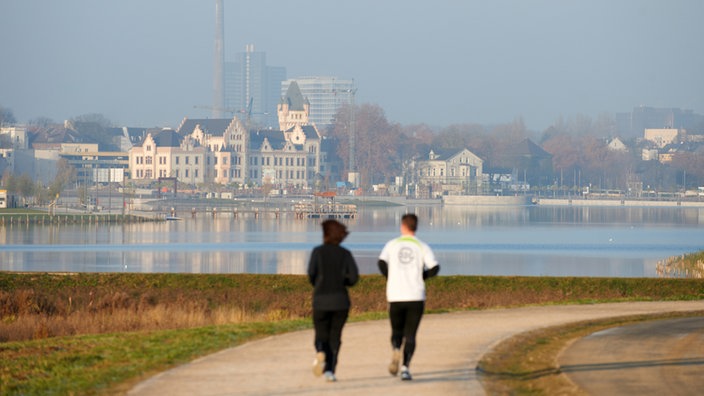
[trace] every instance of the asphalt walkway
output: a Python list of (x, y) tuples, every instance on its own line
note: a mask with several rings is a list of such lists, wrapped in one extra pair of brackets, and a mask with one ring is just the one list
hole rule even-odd
[(584, 305), (532, 307), (475, 311), (424, 316), (418, 335), (418, 345), (411, 368), (415, 380), (406, 383), (388, 374), (387, 367), (390, 357), (390, 328), (387, 320), (347, 324), (343, 334), (343, 343), (337, 371), (338, 383), (325, 383), (322, 377), (312, 376), (311, 366), (314, 355), (312, 329), (267, 338), (222, 351), (165, 372), (137, 385), (130, 391), (129, 395), (330, 395), (408, 395), (432, 395), (485, 394), (475, 372), (478, 360), (498, 342), (519, 333), (545, 327), (586, 320), (629, 315), (681, 311), (704, 310), (704, 301), (683, 302), (645, 302)]
[(665, 320), (651, 321), (600, 331), (578, 340), (565, 350), (558, 359), (562, 371), (575, 383), (589, 394), (598, 395), (610, 394), (621, 395), (688, 395), (701, 394), (704, 389), (704, 377), (701, 372), (704, 367), (704, 317), (692, 317)]

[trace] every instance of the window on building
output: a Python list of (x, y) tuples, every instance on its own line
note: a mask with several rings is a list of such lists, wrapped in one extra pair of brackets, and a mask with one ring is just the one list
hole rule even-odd
[(185, 172), (185, 176), (186, 178), (189, 177), (189, 169), (186, 169)]
[(151, 169), (147, 169), (145, 172), (145, 178), (150, 179), (152, 178), (152, 171)]
[(199, 172), (197, 168), (195, 171), (194, 169), (194, 177), (197, 178), (198, 178), (198, 177)]
[(217, 165), (218, 163), (218, 157), (214, 157), (214, 165)]
[(227, 165), (227, 157), (223, 157), (223, 165)]
[(214, 177), (217, 178), (218, 176), (218, 171), (216, 168), (214, 171)]
[(199, 162), (199, 158), (200, 157), (196, 156), (194, 158), (194, 163), (197, 165)]
[(152, 158), (151, 156), (147, 156), (146, 159), (146, 163), (147, 165), (151, 165), (152, 163)]
[(175, 159), (175, 164), (178, 165), (179, 163), (179, 156), (176, 156)]
[(152, 150), (152, 146), (151, 145), (147, 145), (147, 151), (151, 151)]

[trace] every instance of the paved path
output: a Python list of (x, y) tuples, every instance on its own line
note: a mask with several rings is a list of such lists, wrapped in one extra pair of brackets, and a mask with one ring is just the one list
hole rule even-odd
[(337, 372), (338, 382), (329, 384), (311, 374), (311, 366), (314, 354), (312, 329), (263, 339), (213, 354), (160, 374), (136, 386), (129, 394), (134, 395), (327, 395), (332, 394), (363, 395), (428, 395), (485, 394), (475, 374), (475, 368), (482, 355), (503, 339), (525, 331), (577, 321), (618, 316), (664, 312), (704, 310), (704, 301), (684, 302), (647, 302), (535, 307), (476, 311), (424, 316), (418, 335), (418, 345), (411, 368), (415, 380), (403, 382), (387, 373), (390, 350), (389, 341), (390, 331), (388, 321), (375, 321), (347, 324), (343, 334), (343, 343)]
[(577, 341), (564, 351), (558, 360), (562, 370), (581, 388), (593, 395), (613, 394), (624, 395), (688, 395), (701, 394), (704, 389), (704, 376), (702, 372), (704, 365), (704, 317), (694, 317), (648, 322), (614, 328), (594, 333)]

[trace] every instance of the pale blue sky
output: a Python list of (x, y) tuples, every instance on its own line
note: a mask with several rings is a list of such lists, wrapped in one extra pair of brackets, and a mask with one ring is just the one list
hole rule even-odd
[[(529, 128), (541, 131), (561, 115), (567, 117), (580, 113), (595, 117), (601, 113), (628, 111), (638, 105), (685, 108), (704, 114), (703, 0), (609, 0), (575, 1), (564, 0), (404, 1), (257, 0), (252, 2), (225, 0), (226, 60), (250, 42), (267, 54), (268, 64), (287, 67), (288, 76), (331, 75), (356, 79), (358, 101), (380, 104), (391, 121), (407, 124), (424, 122), (438, 127), (461, 122), (493, 123), (508, 122), (521, 115)], [(212, 102), (214, 0), (58, 0), (0, 0), (0, 105), (11, 108), (20, 122), (43, 115), (58, 121), (85, 113), (102, 113), (119, 124), (133, 126), (177, 126), (184, 116), (207, 116), (209, 112), (192, 108)]]

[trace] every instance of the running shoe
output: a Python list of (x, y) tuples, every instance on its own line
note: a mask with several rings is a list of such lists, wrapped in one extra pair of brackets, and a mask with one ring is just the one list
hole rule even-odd
[(401, 353), (400, 349), (394, 348), (392, 354), (392, 358), (391, 363), (390, 363), (388, 368), (389, 372), (392, 376), (396, 376), (398, 374), (400, 361), (401, 357)]
[(325, 371), (324, 375), (327, 382), (336, 382), (336, 378), (333, 372), (329, 371)]
[(318, 377), (322, 375), (325, 367), (325, 353), (323, 352), (317, 352), (315, 358), (313, 362), (313, 374)]
[(412, 377), (407, 366), (402, 366), (401, 371), (401, 380), (405, 381), (409, 381), (412, 380)]

